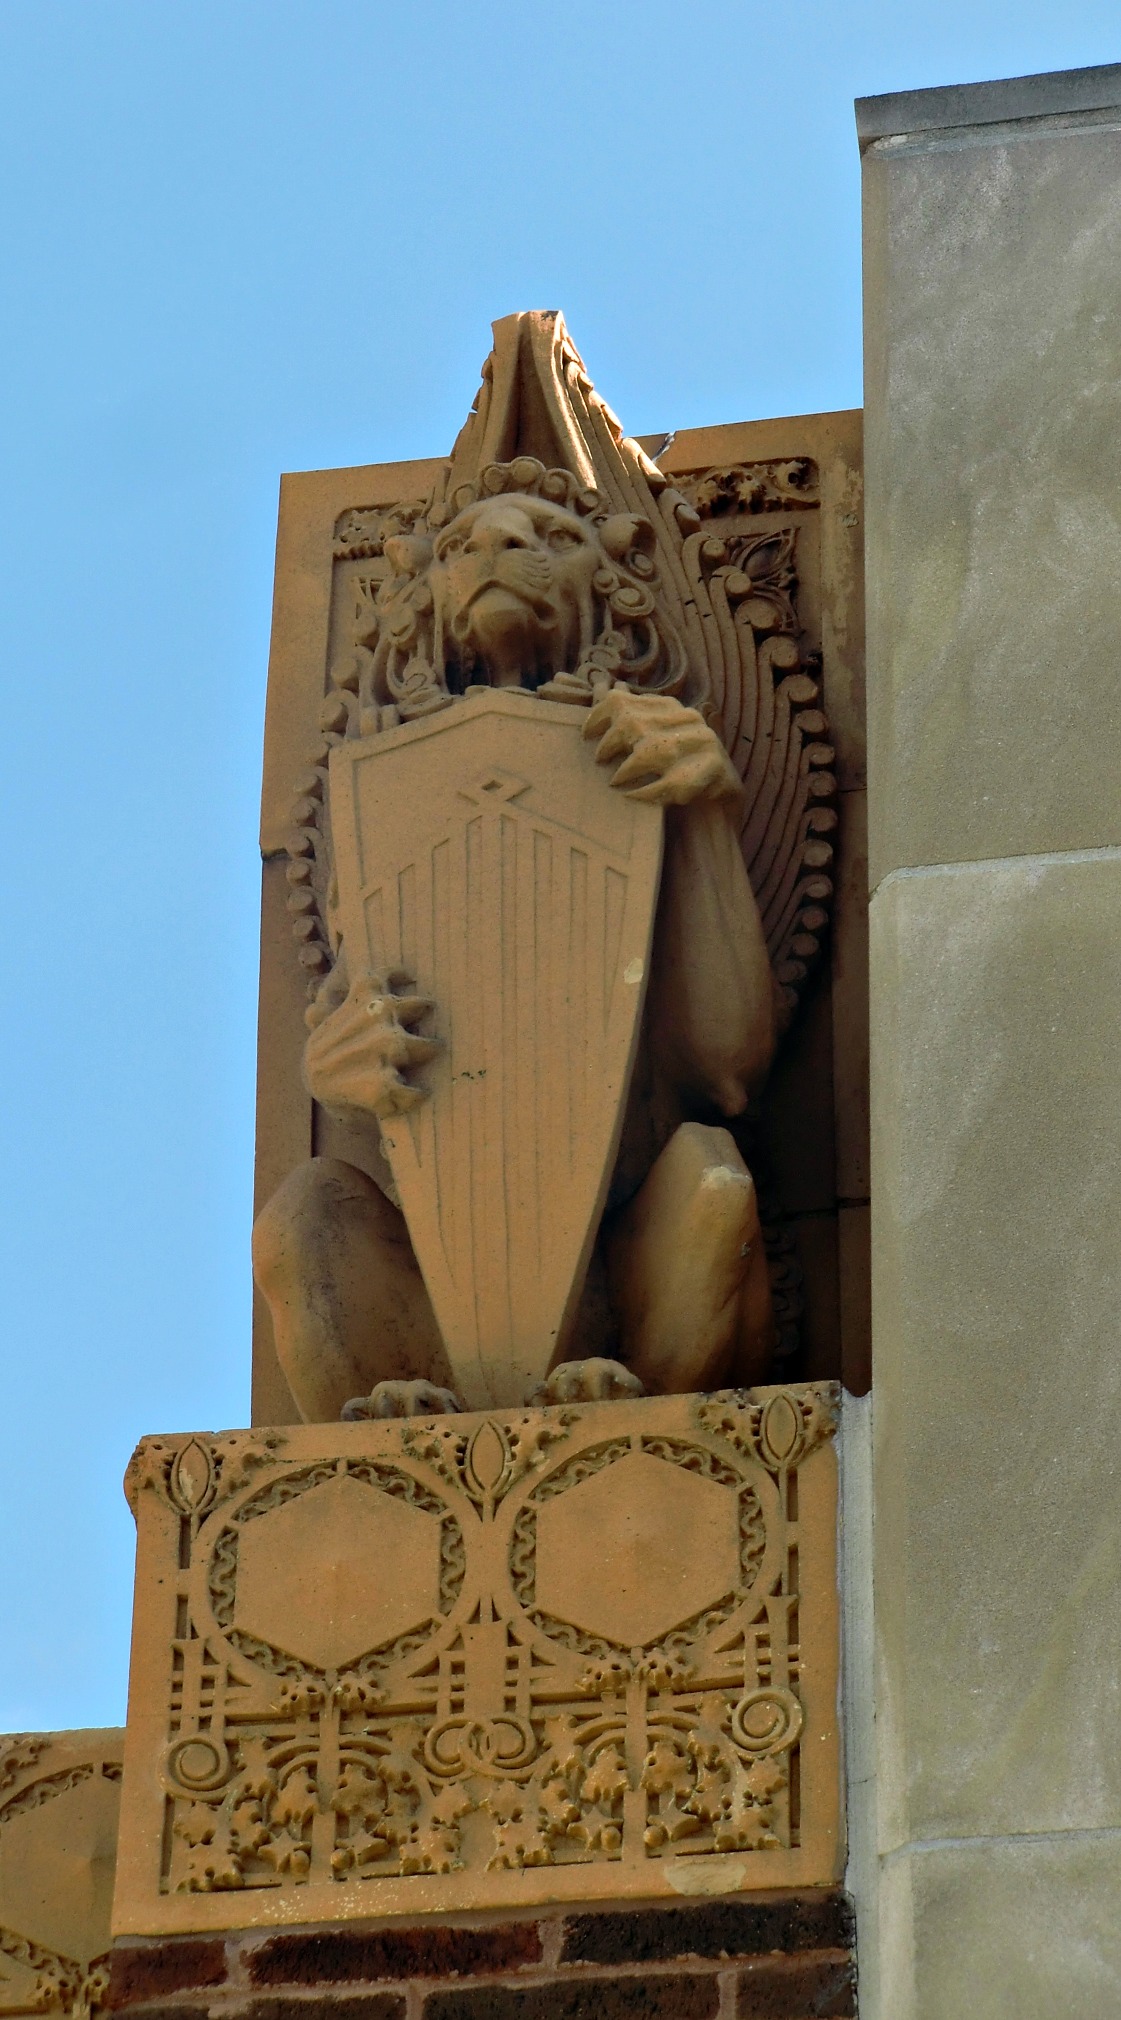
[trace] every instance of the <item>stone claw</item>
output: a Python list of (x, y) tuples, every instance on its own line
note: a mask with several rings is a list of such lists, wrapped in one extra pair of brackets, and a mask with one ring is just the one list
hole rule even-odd
[(605, 764), (621, 758), (610, 784), (634, 798), (661, 804), (687, 804), (697, 799), (715, 800), (740, 793), (740, 780), (717, 735), (696, 710), (687, 707), (673, 697), (614, 688), (594, 705), (583, 728), (585, 738), (597, 741), (596, 760)]
[(358, 1421), (455, 1413), (462, 1411), (462, 1403), (452, 1391), (422, 1380), (386, 1380), (377, 1384), (369, 1395), (352, 1398), (343, 1405), (340, 1415), (341, 1421)]
[(531, 1405), (596, 1401), (645, 1395), (646, 1389), (640, 1379), (618, 1361), (600, 1356), (561, 1363), (532, 1391), (526, 1401)]

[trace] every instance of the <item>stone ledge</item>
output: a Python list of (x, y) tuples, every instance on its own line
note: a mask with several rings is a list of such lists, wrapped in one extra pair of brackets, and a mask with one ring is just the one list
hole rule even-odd
[(1121, 109), (1121, 63), (1006, 79), (883, 94), (854, 101), (860, 154), (879, 139), (971, 126)]

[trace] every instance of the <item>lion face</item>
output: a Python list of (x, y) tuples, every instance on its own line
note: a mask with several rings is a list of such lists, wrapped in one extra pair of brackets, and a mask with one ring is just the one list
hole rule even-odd
[(390, 508), (371, 551), (389, 565), (372, 596), (366, 583), (356, 612), (355, 643), (359, 654), (346, 673), (355, 704), (330, 701), (332, 720), (343, 707), (350, 733), (370, 734), (380, 721), (379, 710), (391, 706), (394, 720), (410, 721), (448, 706), (454, 696), (479, 683), (528, 689), (569, 703), (588, 703), (616, 681), (679, 695), (685, 690), (690, 670), (683, 644), (657, 597), (658, 528), (643, 514), (605, 511), (596, 492), (583, 489), (572, 473), (521, 455), (508, 464), (488, 464), (475, 482), (457, 485), (449, 501), (441, 486), (424, 505)]
[(539, 497), (506, 495), (469, 505), (436, 538), (430, 582), (445, 634), (461, 656), (476, 662), (492, 685), (535, 685), (542, 679), (575, 666), (592, 641), (594, 626), (594, 579), (605, 558), (593, 530), (568, 509)]

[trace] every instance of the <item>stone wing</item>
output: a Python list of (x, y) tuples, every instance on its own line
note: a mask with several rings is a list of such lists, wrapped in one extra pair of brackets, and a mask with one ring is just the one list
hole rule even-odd
[(599, 492), (612, 511), (645, 519), (654, 531), (655, 595), (662, 631), (683, 646), (682, 698), (700, 706), (728, 750), (745, 784), (741, 842), (776, 977), (781, 1021), (788, 1021), (829, 919), (835, 782), (819, 683), (800, 657), (793, 594), (796, 587), (794, 534), (789, 531), (723, 541), (622, 427), (597, 393), (558, 313), (527, 313), (496, 323), (494, 346), (475, 407), (453, 450), (448, 492), (516, 450), (561, 465)]

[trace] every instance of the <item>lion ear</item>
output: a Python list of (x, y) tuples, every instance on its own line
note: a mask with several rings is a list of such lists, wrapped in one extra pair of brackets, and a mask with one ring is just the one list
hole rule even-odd
[(614, 560), (621, 561), (636, 550), (645, 554), (652, 554), (656, 543), (655, 529), (649, 519), (637, 514), (615, 514), (606, 519), (598, 528), (602, 544)]

